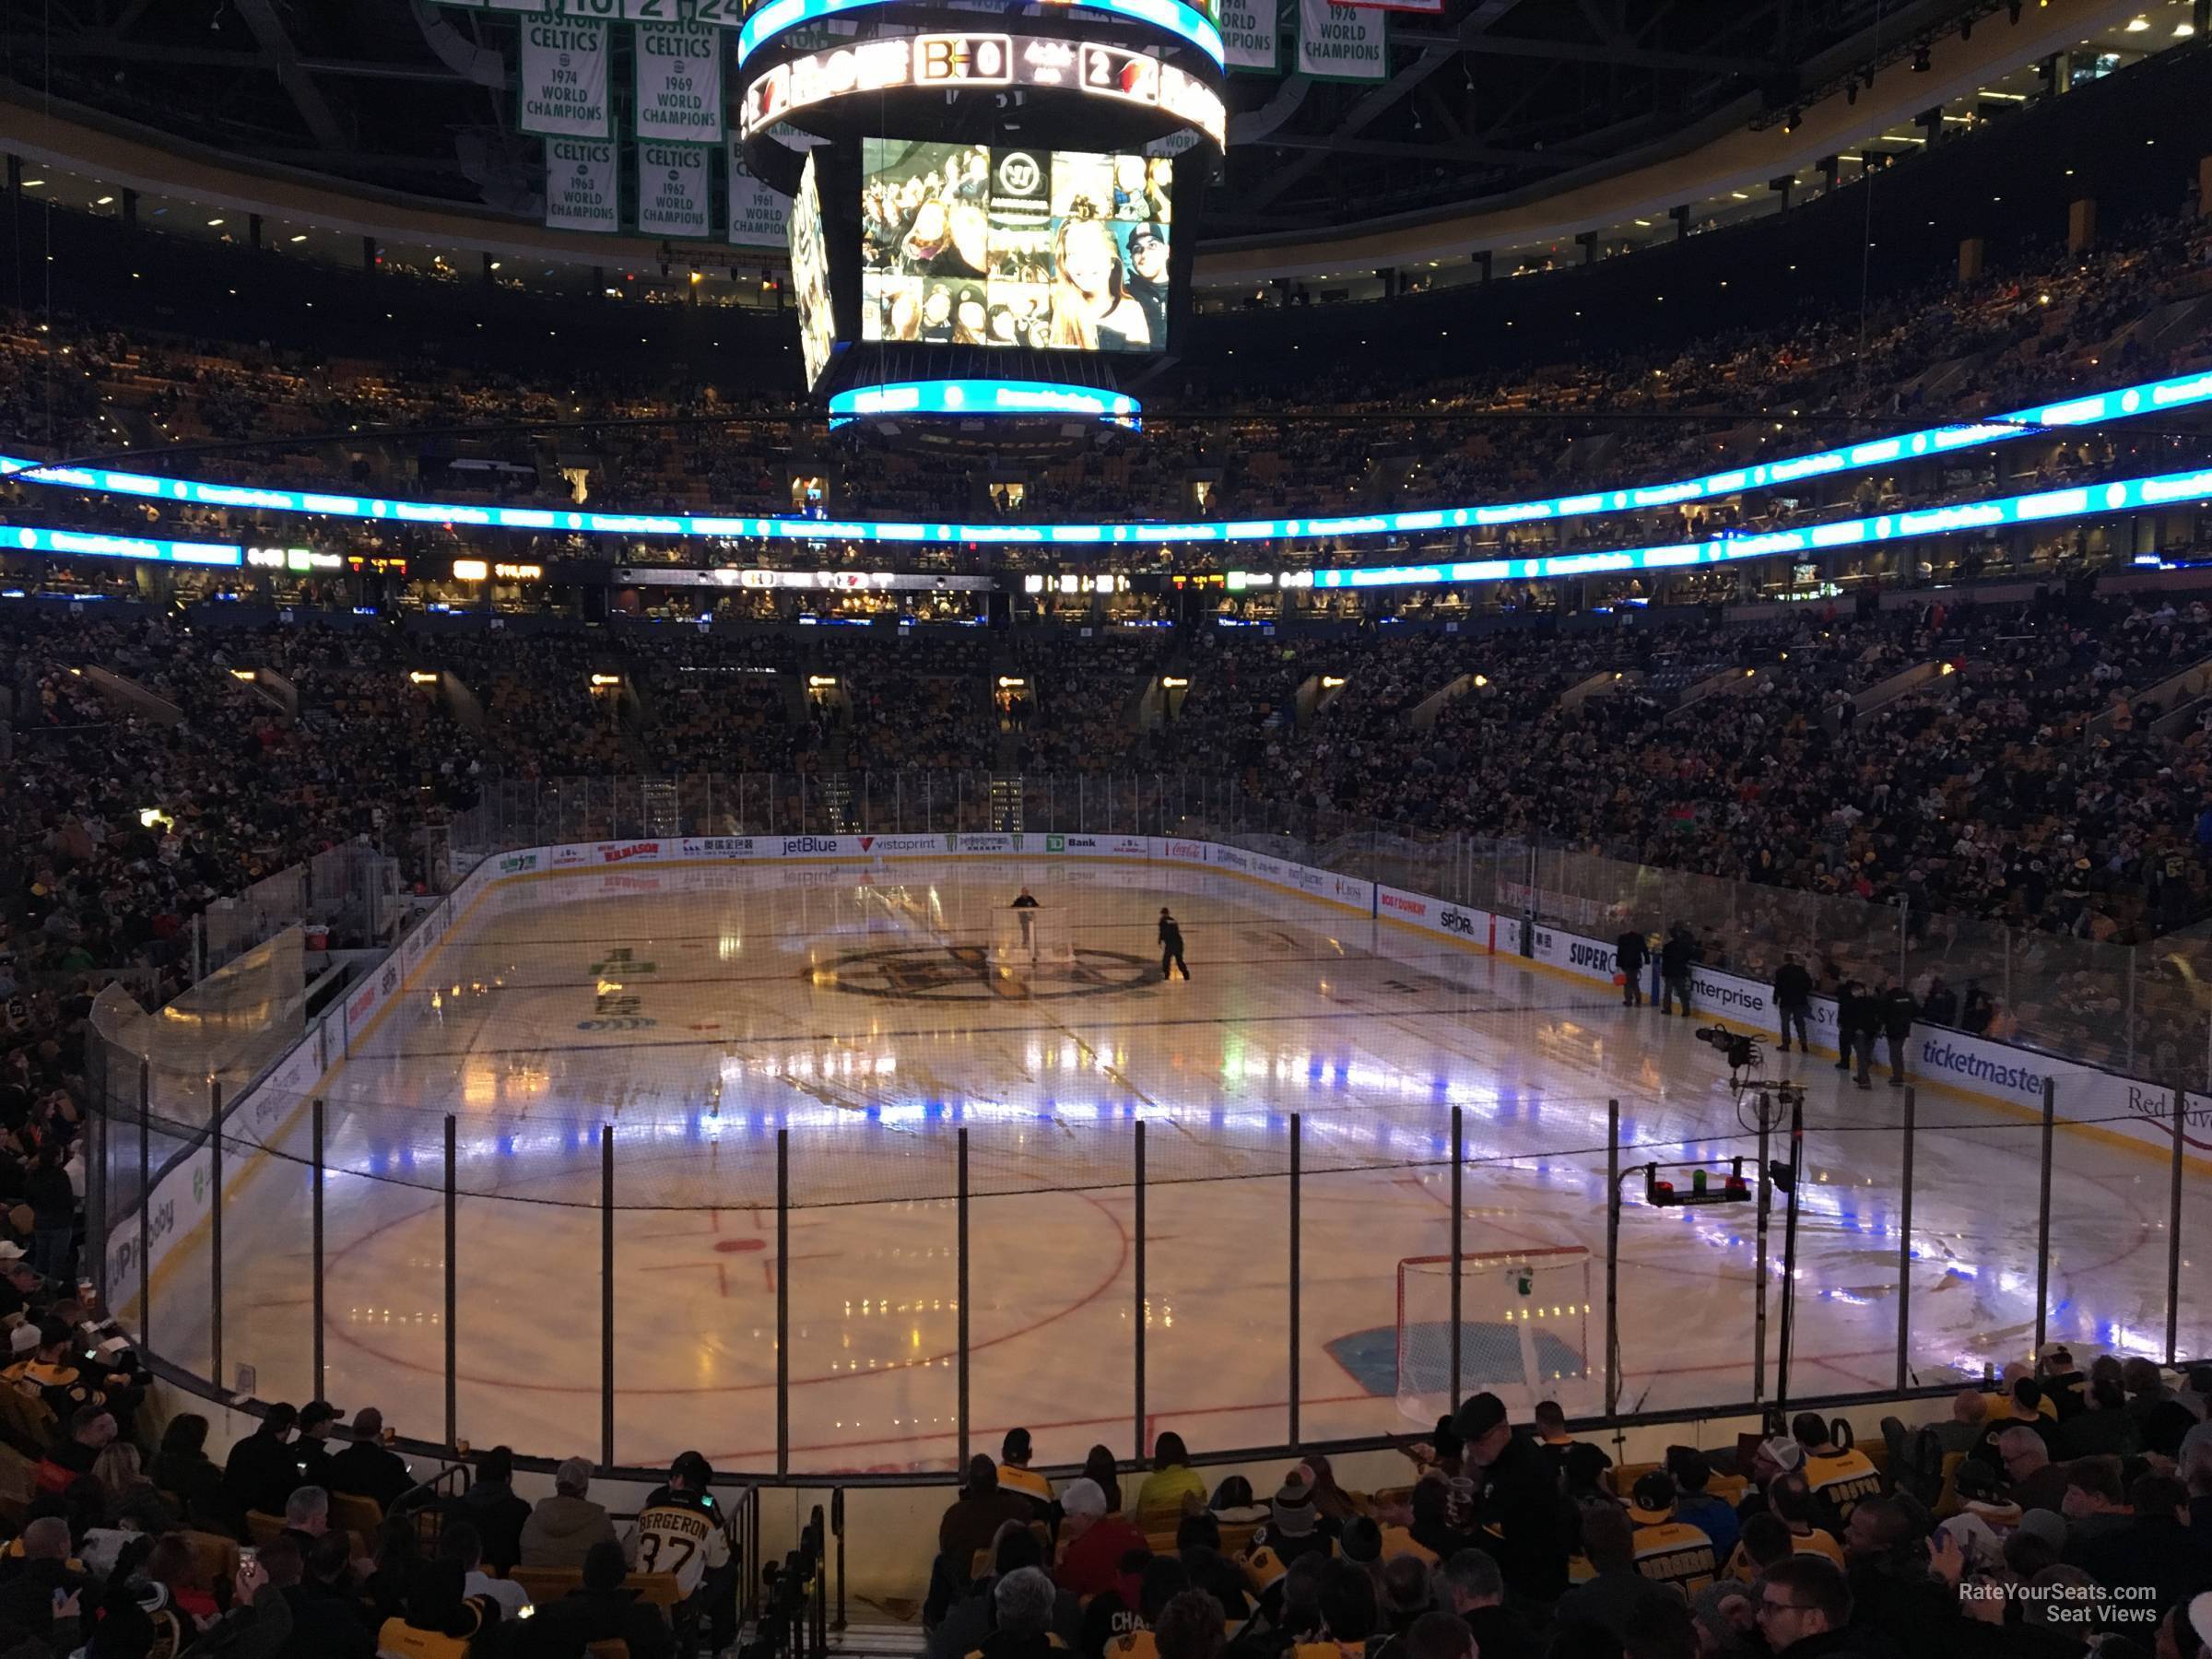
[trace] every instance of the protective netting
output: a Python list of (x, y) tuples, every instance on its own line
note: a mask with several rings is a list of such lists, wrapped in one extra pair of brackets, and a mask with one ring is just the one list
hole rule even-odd
[[(1602, 1337), (1606, 1319), (1597, 1303), (1591, 1252), (1581, 1245), (1467, 1253), (1459, 1259), (1458, 1398), (1479, 1391), (1498, 1394), (1516, 1420), (1524, 1420), (1538, 1401), (1553, 1400), (1571, 1416), (1598, 1415), (1605, 1407)], [(1397, 1267), (1396, 1399), (1406, 1418), (1429, 1426), (1453, 1408), (1453, 1258), (1449, 1254), (1402, 1259)]]

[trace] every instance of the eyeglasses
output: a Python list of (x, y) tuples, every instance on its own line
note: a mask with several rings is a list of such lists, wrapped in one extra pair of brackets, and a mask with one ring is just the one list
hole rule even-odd
[(1786, 1602), (1779, 1602), (1763, 1598), (1756, 1610), (1757, 1616), (1762, 1617), (1787, 1611), (1797, 1611), (1806, 1610), (1804, 1605)]

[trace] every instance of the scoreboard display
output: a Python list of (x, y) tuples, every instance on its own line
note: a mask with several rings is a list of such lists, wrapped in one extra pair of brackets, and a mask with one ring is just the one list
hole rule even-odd
[(1202, 133), (1218, 147), (1225, 142), (1226, 109), (1217, 89), (1149, 48), (1089, 40), (983, 30), (889, 36), (805, 54), (770, 67), (744, 87), (739, 124), (741, 136), (748, 138), (783, 121), (840, 98), (908, 90), (1032, 88), (1069, 91), (1088, 98), (1155, 111)]

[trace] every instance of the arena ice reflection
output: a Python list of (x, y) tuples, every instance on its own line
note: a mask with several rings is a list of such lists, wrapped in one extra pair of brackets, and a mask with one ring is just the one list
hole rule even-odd
[[(1461, 1382), (1559, 1396), (1576, 1415), (1735, 1406), (1776, 1394), (1783, 1355), (1756, 1335), (1760, 1246), (1749, 1209), (1623, 1210), (1617, 1292), (1605, 1293), (1608, 1163), (1729, 1158), (1755, 1147), (1692, 1023), (1621, 1008), (1608, 991), (1225, 873), (1143, 862), (1077, 862), (1029, 854), (778, 865), (616, 864), (516, 874), (426, 949), (317, 1086), (322, 1124), (301, 1090), (225, 1127), (225, 1225), (188, 1241), (153, 1278), (147, 1326), (155, 1351), (202, 1376), (251, 1368), (263, 1398), (325, 1394), (330, 1369), (410, 1433), (644, 1465), (696, 1443), (721, 1466), (766, 1474), (944, 1468), (1021, 1422), (1053, 1463), (1103, 1441), (1126, 1455), (1167, 1425), (1218, 1448), (1311, 1444), (1406, 1431), (1442, 1377), (1400, 1374), (1409, 1324), (1437, 1354), (1438, 1307), (1403, 1302), (1403, 1262), (1462, 1255)], [(1876, 1394), (1978, 1375), (2030, 1347), (2038, 1328), (2117, 1351), (2165, 1353), (2169, 1226), (2194, 1240), (2212, 1214), (2194, 1172), (2172, 1209), (2159, 1160), (2064, 1130), (2051, 1172), (2047, 1258), (2039, 1262), (2041, 1126), (2013, 1112), (1940, 1096), (1862, 1095), (1817, 1057), (1789, 1066), (1807, 1093), (1792, 1399)], [(1559, 1249), (1587, 1253), (1587, 1315), (1546, 1301), (1544, 1343), (1521, 1346), (1502, 1262)], [(1026, 881), (1071, 945), (1065, 970), (1033, 971), (992, 956), (996, 911)], [(1159, 982), (1153, 918), (1169, 906), (1189, 941), (1193, 981)], [(1378, 849), (1342, 836), (1300, 851), (1348, 866)], [(2206, 1351), (2201, 1311), (2178, 1310), (2181, 1351)], [(1261, 841), (1186, 814), (1171, 829)], [(1779, 1290), (1779, 1219), (1764, 1276)]]

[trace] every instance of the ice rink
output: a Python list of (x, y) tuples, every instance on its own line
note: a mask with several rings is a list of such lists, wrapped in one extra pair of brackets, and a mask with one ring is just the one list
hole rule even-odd
[[(1094, 1441), (1129, 1456), (1137, 1434), (1135, 1123), (1146, 1129), (1144, 1421), (1209, 1448), (1289, 1439), (1290, 1117), (1301, 1116), (1300, 1428), (1306, 1441), (1406, 1430), (1395, 1381), (1398, 1262), (1450, 1250), (1451, 1109), (1464, 1109), (1465, 1249), (1588, 1248), (1589, 1313), (1526, 1299), (1489, 1270), (1468, 1277), (1467, 1387), (1480, 1385), (1503, 1318), (1538, 1316), (1571, 1411), (1602, 1401), (1606, 1099), (1621, 1101), (1626, 1164), (1750, 1152), (1720, 1058), (1676, 1020), (1548, 973), (1230, 876), (1156, 867), (952, 859), (868, 867), (659, 866), (522, 879), (491, 889), (328, 1082), (327, 1393), (345, 1409), (377, 1405), (404, 1434), (443, 1430), (444, 1116), (458, 1118), (456, 1418), (462, 1439), (555, 1456), (600, 1449), (602, 1124), (615, 1126), (616, 1453), (649, 1465), (692, 1445), (729, 1470), (774, 1466), (779, 1276), (789, 1296), (789, 1449), (794, 1470), (947, 1467), (957, 1445), (959, 1326), (956, 1130), (970, 1131), (971, 1428), (979, 1449), (1026, 1423), (1044, 1462), (1078, 1461)], [(1918, 1098), (1909, 1350), (1914, 1381), (1934, 1382), (2023, 1355), (2033, 1332), (2040, 1125), (2017, 1114), (1925, 1091)], [(1825, 1057), (1787, 1057), (1807, 1087), (1794, 1395), (1883, 1388), (1894, 1379), (1898, 1336), (1902, 1096), (1853, 1089)], [(1623, 1407), (1734, 1404), (1752, 1397), (1756, 1262), (1751, 1206), (1652, 1212), (1634, 1201), (1624, 1213), (1619, 1278)], [(2101, 1347), (2163, 1350), (2168, 1171), (2161, 1160), (2062, 1129), (2053, 1184), (2053, 1329)], [(305, 1400), (312, 1392), (308, 1129), (301, 1111), (236, 1178), (223, 1245), (226, 1370), (250, 1364), (261, 1397)], [(207, 1351), (205, 1245), (167, 1273), (151, 1314), (155, 1348), (186, 1366)], [(998, 911), (1025, 878), (1041, 900), (1041, 964), (1007, 964)], [(1163, 904), (1181, 921), (1194, 978), (1161, 983), (1154, 924)], [(788, 1253), (777, 1251), (777, 1130), (790, 1131)], [(2186, 1238), (2212, 1218), (2202, 1181), (2191, 1181)], [(2190, 1309), (2183, 1350), (2212, 1346)]]

